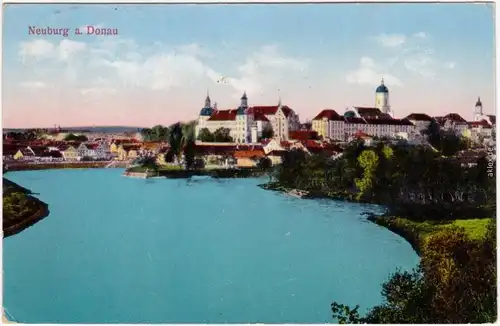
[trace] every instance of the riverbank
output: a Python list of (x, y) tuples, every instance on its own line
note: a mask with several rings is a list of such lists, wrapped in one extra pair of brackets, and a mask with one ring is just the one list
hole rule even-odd
[[(485, 235), (487, 223), (491, 218), (461, 219), (442, 221), (436, 221), (428, 220), (419, 222), (408, 218), (390, 216), (386, 215), (367, 214), (367, 220), (385, 228), (405, 239), (420, 257), (425, 240), (431, 235), (445, 228), (454, 226), (464, 228), (469, 238), (475, 240), (479, 239)], [(307, 194), (301, 197), (304, 199), (328, 199), (367, 204), (373, 204), (384, 205), (380, 203), (363, 200), (359, 200), (356, 195), (347, 192), (327, 193), (320, 191), (307, 191)], [(273, 182), (257, 185), (262, 189), (286, 193), (290, 193), (301, 189), (283, 187), (279, 183)]]
[(319, 190), (302, 189), (292, 188), (288, 188), (283, 186), (276, 182), (270, 182), (266, 183), (257, 185), (262, 189), (279, 192), (286, 193), (301, 191), (308, 193), (301, 198), (308, 199), (329, 199), (343, 201), (360, 203), (371, 204), (379, 204), (379, 203), (363, 200), (358, 199), (354, 193), (344, 192), (326, 192)]
[(487, 230), (487, 226), (491, 218), (469, 219), (445, 221), (444, 222), (430, 221), (425, 221), (417, 222), (406, 218), (371, 214), (366, 219), (380, 226), (384, 227), (408, 241), (417, 254), (420, 256), (426, 240), (432, 235), (447, 228), (454, 227), (459, 227), (464, 229), (468, 238), (471, 240), (481, 240), (485, 235)]
[(11, 171), (22, 171), (35, 170), (58, 169), (76, 169), (99, 168), (105, 168), (113, 162), (112, 166), (109, 168), (126, 168), (128, 162), (112, 161), (102, 161), (98, 162), (76, 162), (54, 163), (44, 163), (40, 164), (36, 163), (7, 163), (8, 167), (7, 171), (4, 170), (4, 173)]
[(127, 177), (144, 179), (154, 177), (158, 176), (156, 175), (158, 174), (151, 172), (133, 172), (125, 171), (122, 175)]
[(126, 170), (123, 175), (131, 177), (163, 177), (171, 179), (175, 179), (190, 178), (194, 176), (208, 176), (214, 178), (247, 178), (264, 176), (266, 172), (258, 168), (238, 168), (232, 169), (222, 168), (200, 169), (187, 170), (183, 168), (161, 168), (156, 171), (158, 172), (152, 172), (143, 167), (134, 167)]
[(5, 238), (16, 234), (37, 223), (49, 215), (48, 205), (32, 195), (31, 191), (18, 185), (11, 181), (4, 178), (3, 183), (3, 237)]

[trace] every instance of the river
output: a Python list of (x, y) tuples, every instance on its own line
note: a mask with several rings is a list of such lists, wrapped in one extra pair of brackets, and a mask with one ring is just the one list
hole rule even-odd
[(361, 304), (361, 313), (381, 302), (381, 285), (398, 267), (406, 271), (417, 266), (419, 258), (408, 243), (389, 231), (367, 221), (361, 214), (367, 211), (379, 212), (379, 207), (326, 200), (303, 200), (256, 187), (267, 179), (176, 179), (134, 179), (123, 177), (121, 169), (76, 169), (14, 172), (6, 174), (7, 178), (39, 194), (39, 198), (49, 204), (50, 215), (42, 221), (18, 234), (4, 240), (3, 262), (4, 270), (4, 307), (18, 322), (35, 323), (332, 323), (330, 304), (334, 301), (352, 305)]

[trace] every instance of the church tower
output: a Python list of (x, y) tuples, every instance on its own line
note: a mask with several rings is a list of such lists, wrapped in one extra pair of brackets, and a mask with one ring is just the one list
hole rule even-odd
[(377, 87), (375, 95), (375, 107), (379, 109), (384, 113), (389, 114), (392, 118), (393, 114), (393, 113), (390, 107), (389, 102), (389, 91), (387, 87), (386, 87), (384, 83), (384, 79), (382, 77), (381, 84)]
[(480, 99), (480, 97), (478, 97), (478, 99), (475, 105), (474, 116), (474, 117), (473, 121), (477, 121), (481, 120), (481, 119), (483, 115), (483, 108), (482, 103)]
[(205, 124), (208, 119), (210, 118), (214, 111), (214, 110), (211, 105), (211, 101), (208, 90), (207, 89), (207, 94), (204, 107), (200, 110), (200, 112), (195, 130), (195, 135), (197, 138), (201, 129), (205, 128)]
[(241, 98), (241, 102), (240, 107), (242, 108), (246, 108), (244, 109), (248, 108), (248, 100), (247, 96), (246, 91), (245, 91), (242, 96)]
[(208, 90), (207, 91), (207, 96), (205, 100), (205, 104), (204, 108), (210, 108), (211, 106), (211, 101)]

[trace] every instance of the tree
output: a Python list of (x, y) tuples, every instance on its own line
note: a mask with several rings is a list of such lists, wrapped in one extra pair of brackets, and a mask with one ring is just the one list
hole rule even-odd
[(264, 139), (269, 139), (273, 138), (274, 134), (272, 127), (271, 127), (268, 125), (266, 125), (263, 129), (261, 138)]
[(214, 132), (214, 141), (217, 142), (232, 142), (234, 141), (232, 137), (230, 135), (230, 129), (221, 127)]
[(441, 140), (438, 148), (444, 156), (453, 156), (459, 151), (467, 149), (467, 141), (461, 136), (456, 135), (452, 132), (443, 132), (441, 136)]
[(199, 133), (198, 137), (198, 141), (199, 140), (203, 142), (214, 142), (215, 140), (214, 134), (210, 132), (211, 131), (207, 128), (202, 128)]
[(433, 147), (437, 148), (440, 146), (441, 140), (441, 127), (439, 123), (435, 120), (433, 118), (430, 123), (426, 130), (423, 131), (423, 134), (427, 136), (428, 141)]
[(174, 124), (169, 127), (169, 140), (170, 148), (174, 157), (179, 158), (183, 145), (184, 138), (183, 135), (182, 130), (182, 126), (179, 122)]
[(484, 239), (478, 240), (469, 240), (462, 228), (448, 228), (431, 235), (425, 242), (422, 252), (422, 258), (418, 269), (411, 272), (404, 272), (398, 271), (383, 285), (382, 294), (384, 298), (384, 302), (370, 310), (365, 317), (360, 317), (357, 313), (357, 307), (353, 309), (335, 302), (332, 305), (333, 316), (341, 322), (348, 323), (395, 324), (407, 324), (450, 323), (455, 324), (478, 323), (492, 323), (497, 319), (496, 258), (496, 219), (491, 219)]
[(88, 141), (88, 138), (84, 135), (76, 135), (72, 133), (71, 133), (67, 135), (66, 135), (64, 139), (66, 141), (79, 141), (83, 142)]
[(155, 158), (153, 157), (148, 156), (144, 156), (144, 157), (139, 158), (138, 163), (141, 167), (146, 168), (154, 172), (157, 172), (159, 168)]
[(184, 160), (186, 169), (190, 169), (194, 167), (196, 158), (195, 155), (195, 141), (192, 139), (188, 139), (185, 145), (184, 150)]
[(363, 178), (356, 179), (356, 185), (359, 190), (359, 199), (363, 196), (367, 195), (368, 192), (372, 190), (375, 176), (375, 172), (378, 166), (379, 162), (379, 158), (376, 152), (372, 150), (364, 150), (358, 158), (359, 165), (364, 169)]
[(259, 158), (257, 163), (257, 167), (263, 170), (267, 170), (271, 168), (272, 166), (272, 162), (268, 157), (264, 156)]

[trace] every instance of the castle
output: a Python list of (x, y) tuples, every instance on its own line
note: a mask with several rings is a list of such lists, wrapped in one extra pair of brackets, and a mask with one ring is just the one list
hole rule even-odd
[(206, 128), (212, 133), (221, 128), (229, 129), (229, 134), (236, 143), (256, 143), (262, 136), (265, 130), (272, 130), (273, 138), (284, 140), (289, 140), (289, 131), (297, 130), (300, 126), (299, 117), (292, 109), (285, 105), (281, 105), (281, 99), (276, 106), (249, 106), (246, 92), (244, 92), (240, 100), (240, 104), (237, 108), (225, 110), (219, 110), (216, 103), (212, 104), (210, 97), (208, 93), (206, 98), (204, 107), (200, 111), (196, 128), (196, 137), (198, 138), (201, 130)]

